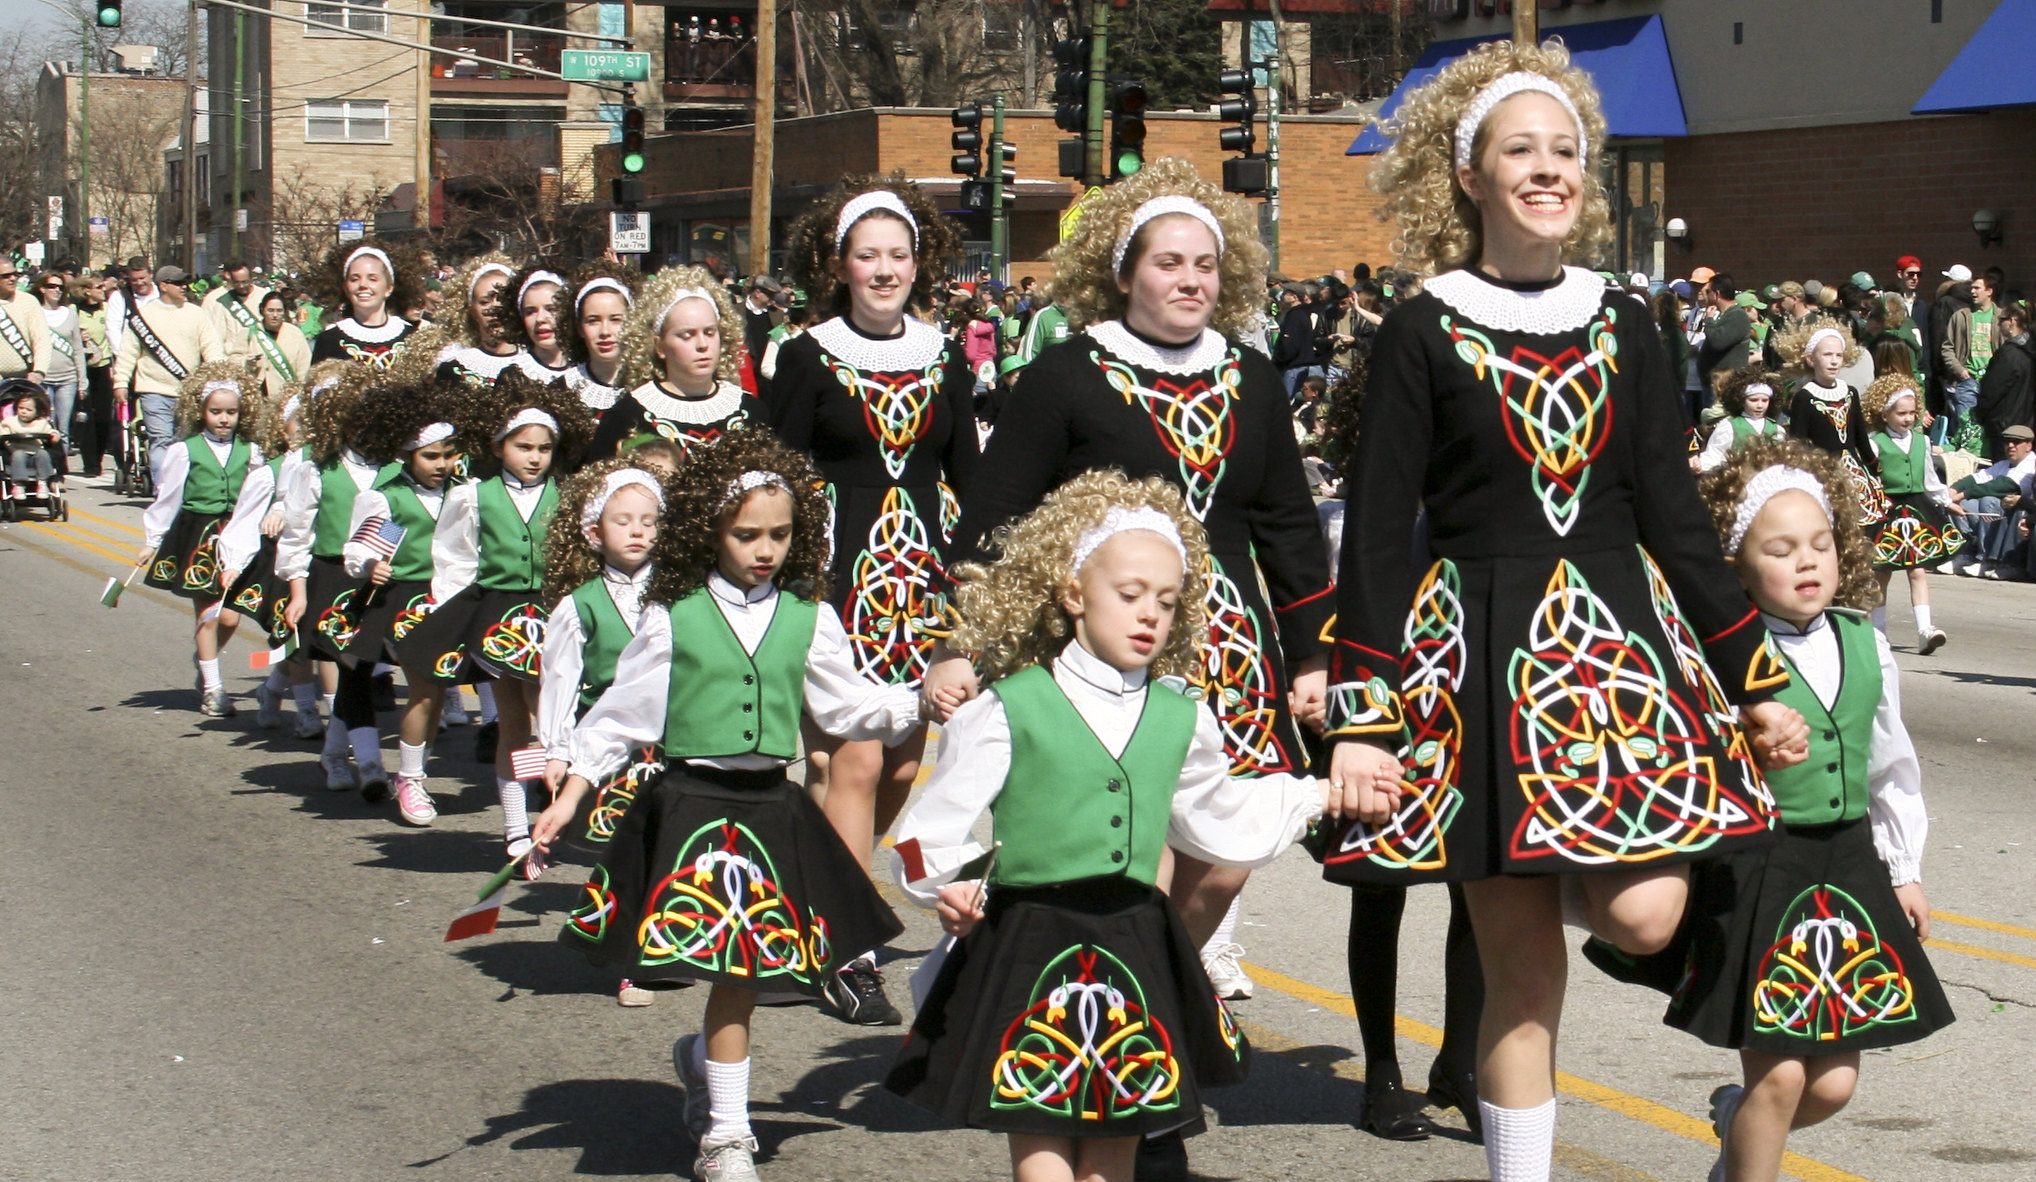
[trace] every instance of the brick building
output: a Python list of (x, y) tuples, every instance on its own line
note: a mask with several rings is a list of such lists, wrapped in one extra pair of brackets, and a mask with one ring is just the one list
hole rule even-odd
[[(45, 62), (37, 80), (34, 106), (39, 156), (34, 165), (42, 193), (64, 198), (65, 221), (59, 241), (50, 244), (51, 260), (66, 256), (96, 265), (155, 250), (164, 150), (175, 142), (184, 93), (184, 79), (123, 72), (93, 72), (90, 77), (90, 136), (82, 120), (84, 80), (72, 62)], [(91, 197), (87, 206), (80, 204), (79, 152), (89, 137)], [(87, 245), (85, 216), (104, 220)]]

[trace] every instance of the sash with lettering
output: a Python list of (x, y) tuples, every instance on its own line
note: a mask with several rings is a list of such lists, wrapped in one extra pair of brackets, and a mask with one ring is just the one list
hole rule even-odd
[(4, 305), (0, 305), (0, 338), (21, 357), (27, 369), (32, 369), (34, 365), (32, 346), (25, 336), (21, 328), (14, 320)]
[(279, 346), (240, 299), (229, 293), (221, 297), (220, 302), (226, 306), (229, 316), (256, 341), (272, 368), (287, 382), (295, 382), (298, 376), (283, 354)]
[(151, 329), (140, 309), (136, 307), (128, 312), (127, 322), (143, 345), (164, 369), (180, 381), (189, 376), (189, 370)]

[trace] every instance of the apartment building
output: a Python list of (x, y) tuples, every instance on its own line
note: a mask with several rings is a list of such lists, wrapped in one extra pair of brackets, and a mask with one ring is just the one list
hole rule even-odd
[[(41, 193), (62, 199), (63, 229), (50, 246), (51, 258), (66, 257), (96, 265), (155, 250), (163, 180), (161, 162), (164, 151), (176, 141), (185, 80), (130, 72), (92, 72), (88, 83), (74, 62), (45, 62), (38, 77), (33, 101), (39, 153), (35, 166)], [(81, 202), (81, 158), (89, 150), (90, 202)], [(83, 117), (88, 101), (91, 116), (89, 130)]]

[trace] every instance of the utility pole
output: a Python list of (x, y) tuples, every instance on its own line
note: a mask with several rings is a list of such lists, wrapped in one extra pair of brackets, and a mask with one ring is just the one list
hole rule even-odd
[(1104, 120), (1107, 107), (1108, 77), (1108, 39), (1109, 17), (1113, 0), (1090, 0), (1091, 15), (1088, 90), (1086, 109), (1087, 125), (1084, 130), (1085, 152), (1084, 186), (1091, 188), (1100, 186), (1107, 175), (1104, 136)]
[(245, 86), (245, 35), (246, 13), (234, 12), (234, 76), (232, 100), (232, 132), (231, 147), (232, 191), (230, 201), (233, 210), (229, 233), (228, 259), (238, 260), (241, 252), (240, 227), (243, 180), (243, 154)]
[[(431, 49), (419, 48), (415, 60), (417, 122), (413, 157), (414, 165), (413, 231), (421, 236), (430, 232), (432, 221), (433, 158), (431, 128)], [(420, 44), (428, 46), (432, 38), (429, 0), (418, 0), (419, 23), (418, 36)]]
[(79, 189), (78, 216), (82, 234), (81, 240), (80, 265), (86, 271), (90, 270), (92, 245), (91, 238), (89, 133), (90, 123), (89, 107), (92, 37), (92, 17), (88, 9), (82, 20), (83, 36), (81, 56), (79, 146)]
[(1008, 220), (1005, 207), (1005, 97), (1000, 93), (993, 97), (992, 133), (985, 159), (989, 171), (991, 251), (993, 276), (1000, 282), (1005, 281), (1008, 267)]
[(1538, 8), (1536, 4), (1516, 0), (1513, 6), (1513, 40), (1516, 45), (1531, 46), (1538, 44)]
[[(1280, 263), (1280, 172), (1279, 163), (1280, 89), (1281, 59), (1278, 55), (1267, 63), (1268, 102), (1267, 123), (1267, 191), (1266, 195), (1267, 243), (1270, 270), (1277, 271)], [(1279, 36), (1276, 24), (1276, 45)]]
[(188, 0), (185, 106), (183, 125), (184, 155), (183, 222), (183, 269), (194, 274), (197, 269), (197, 198), (198, 160), (197, 79), (199, 0)]
[(751, 189), (749, 275), (763, 275), (769, 272), (774, 164), (774, 137), (776, 67), (777, 0), (759, 0), (756, 16), (755, 108), (754, 157)]

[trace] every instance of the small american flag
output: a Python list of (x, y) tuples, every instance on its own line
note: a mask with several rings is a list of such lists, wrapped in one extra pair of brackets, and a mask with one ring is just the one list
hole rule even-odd
[(386, 518), (372, 517), (362, 523), (349, 542), (365, 545), (386, 561), (392, 560), (403, 540), (407, 531), (405, 527)]
[(515, 749), (511, 755), (511, 769), (513, 777), (520, 780), (542, 780), (549, 758), (547, 750), (537, 745)]

